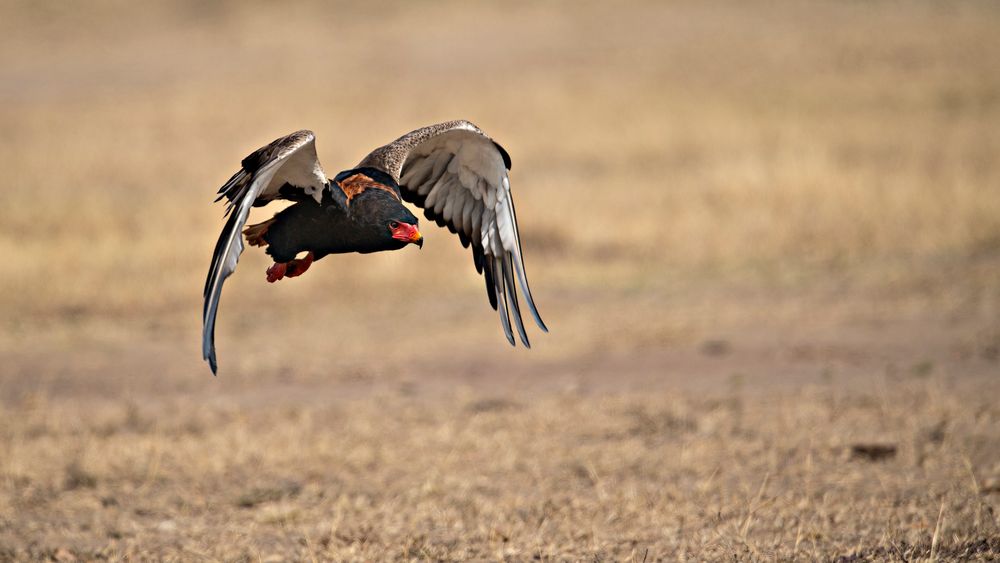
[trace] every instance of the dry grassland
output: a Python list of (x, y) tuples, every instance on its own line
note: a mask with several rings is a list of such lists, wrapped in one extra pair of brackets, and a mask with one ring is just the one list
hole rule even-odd
[[(0, 0), (0, 292), (0, 560), (802, 560), (994, 560), (1000, 557), (1000, 11), (991, 2), (642, 2), (468, 3), (45, 2)], [(249, 250), (223, 296), (219, 329), (220, 377), (212, 380), (199, 355), (200, 290), (223, 210), (210, 199), (246, 153), (283, 133), (311, 127), (327, 172), (353, 166), (368, 150), (416, 126), (458, 117), (471, 118), (504, 144), (513, 157), (512, 178), (533, 290), (553, 333), (533, 336), (534, 350), (508, 350), (466, 253), (445, 231), (429, 230), (425, 247), (379, 256), (328, 257), (302, 278), (268, 286), (263, 254)]]

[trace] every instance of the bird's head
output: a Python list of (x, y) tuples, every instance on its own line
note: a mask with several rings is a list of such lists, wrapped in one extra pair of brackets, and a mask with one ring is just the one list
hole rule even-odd
[(407, 208), (384, 192), (372, 190), (355, 200), (351, 205), (351, 213), (355, 220), (362, 225), (366, 240), (370, 242), (366, 251), (397, 250), (412, 244), (422, 247), (423, 237), (419, 229), (419, 221)]
[(405, 217), (398, 219), (391, 219), (387, 225), (389, 231), (393, 240), (401, 242), (404, 247), (407, 244), (415, 244), (422, 249), (423, 241), (423, 237), (418, 228), (418, 221), (409, 211), (404, 209), (409, 218)]
[(344, 194), (351, 218), (364, 232), (367, 242), (365, 251), (396, 250), (404, 247), (409, 244), (415, 244), (422, 247), (423, 239), (418, 227), (418, 219), (400, 202), (399, 188), (394, 178), (382, 171), (365, 167), (342, 172), (333, 180)]

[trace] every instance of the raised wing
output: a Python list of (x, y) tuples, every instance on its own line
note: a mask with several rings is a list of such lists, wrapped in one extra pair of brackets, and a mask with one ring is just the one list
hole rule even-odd
[(548, 331), (535, 306), (527, 280), (508, 175), (511, 162), (505, 150), (469, 121), (458, 120), (418, 129), (372, 152), (358, 165), (378, 168), (390, 174), (399, 183), (403, 199), (424, 208), (426, 217), (456, 233), (465, 247), (471, 246), (476, 269), (485, 276), (486, 287), (491, 306), (498, 311), (505, 334), (511, 345), (515, 344), (511, 323), (512, 319), (524, 346), (531, 347), (521, 317), (516, 285), (520, 286), (526, 304), (540, 329)]
[(321, 202), (324, 189), (328, 189), (328, 181), (316, 155), (314, 134), (310, 131), (302, 130), (276, 140), (252, 153), (242, 161), (242, 167), (219, 191), (218, 200), (228, 197), (227, 214), (228, 218), (215, 248), (204, 291), (203, 326), (203, 358), (208, 361), (213, 372), (217, 372), (217, 365), (214, 340), (215, 321), (223, 283), (234, 272), (240, 255), (244, 248), (241, 233), (252, 206), (264, 205), (276, 199), (298, 199), (304, 197), (312, 197)]

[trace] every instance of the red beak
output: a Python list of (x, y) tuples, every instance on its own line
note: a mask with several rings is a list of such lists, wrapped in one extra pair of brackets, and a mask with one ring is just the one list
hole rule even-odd
[(392, 236), (394, 239), (401, 240), (405, 242), (415, 244), (422, 248), (423, 238), (416, 225), (412, 225), (404, 223), (399, 223), (397, 227), (392, 230)]

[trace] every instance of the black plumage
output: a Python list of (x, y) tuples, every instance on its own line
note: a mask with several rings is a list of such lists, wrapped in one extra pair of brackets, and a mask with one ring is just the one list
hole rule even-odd
[(393, 222), (417, 225), (419, 221), (405, 206), (381, 190), (367, 190), (352, 199), (349, 210), (326, 193), (319, 204), (311, 198), (305, 198), (275, 215), (262, 237), (266, 245), (265, 251), (277, 262), (288, 262), (303, 252), (313, 252), (313, 260), (318, 260), (330, 254), (379, 252), (404, 248), (408, 243), (394, 238), (387, 226)]
[[(454, 121), (417, 129), (373, 151), (357, 166), (328, 179), (317, 158), (314, 133), (303, 130), (278, 139), (243, 158), (242, 168), (219, 189), (219, 199), (228, 199), (227, 220), (214, 252), (205, 287), (203, 353), (214, 373), (217, 369), (214, 338), (216, 314), (224, 281), (233, 271), (244, 247), (241, 232), (250, 245), (263, 247), (276, 263), (267, 271), (268, 282), (300, 275), (314, 262), (332, 253), (395, 251), (411, 244), (423, 245), (417, 219), (403, 204), (404, 200), (424, 209), (425, 217), (457, 235), (463, 247), (471, 247), (475, 269), (483, 275), (491, 307), (499, 312), (502, 327), (509, 342), (514, 345), (513, 327), (524, 345), (530, 346), (520, 312), (517, 284), (536, 324), (546, 331), (528, 286), (507, 172), (512, 164), (508, 152), (468, 121)], [(244, 228), (251, 207), (265, 205), (279, 198), (294, 204), (264, 222)]]

